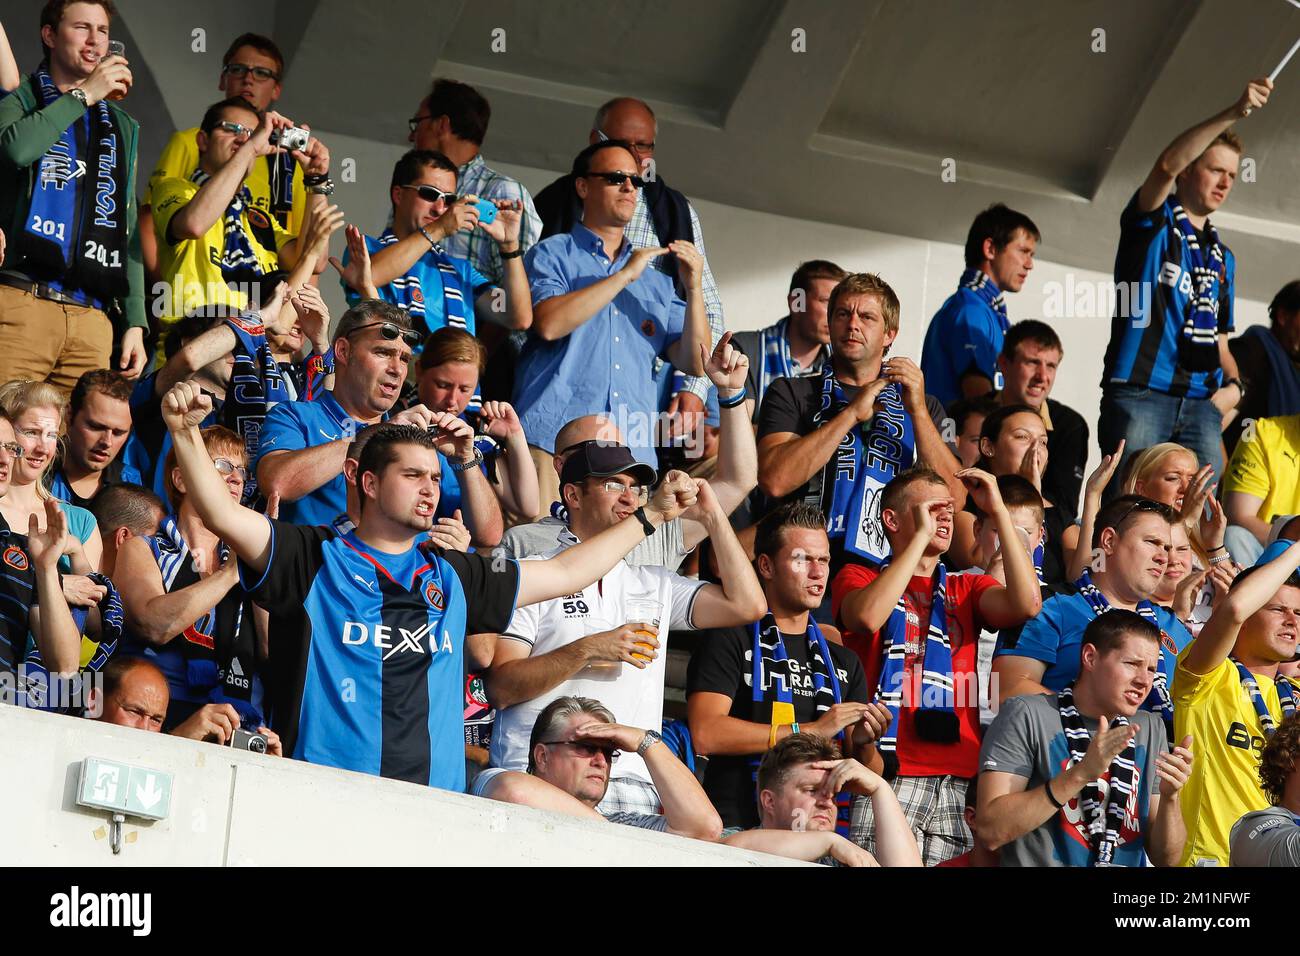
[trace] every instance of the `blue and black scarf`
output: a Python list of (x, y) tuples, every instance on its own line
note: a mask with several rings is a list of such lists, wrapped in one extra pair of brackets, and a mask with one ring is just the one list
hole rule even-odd
[[(99, 301), (125, 297), (129, 292), (127, 273), (128, 244), (127, 225), (129, 160), (126, 139), (107, 103), (103, 100), (68, 127), (41, 157), (24, 227), (15, 242), (18, 260), (24, 262), (32, 277), (71, 294), (80, 290)], [(42, 109), (62, 96), (44, 68), (32, 75)]]
[[(254, 237), (265, 250), (275, 251), (274, 233), (265, 214), (256, 208), (246, 185), (241, 185), (228, 206), (223, 218), (223, 246), (219, 264), (224, 282), (238, 284), (251, 284), (271, 270), (267, 269), (254, 251), (251, 241)], [(201, 187), (211, 177), (202, 168), (195, 170), (190, 179)]]
[(1192, 287), (1179, 339), (1179, 364), (1191, 372), (1212, 371), (1220, 367), (1217, 337), (1220, 289), (1226, 277), (1226, 266), (1223, 246), (1214, 227), (1206, 220), (1205, 231), (1208, 249), (1203, 249), (1197, 231), (1181, 205), (1172, 196), (1168, 201), (1168, 214), (1174, 226), (1174, 231), (1185, 247), (1191, 270)]
[[(70, 677), (52, 677), (44, 665), (38, 645), (34, 643), (22, 666), (24, 695), (19, 703), (29, 708), (61, 713), (75, 713), (79, 704), (84, 706), (86, 694), (85, 676), (100, 672), (116, 651), (124, 631), (124, 612), (119, 592), (108, 576), (95, 572), (87, 576), (95, 583), (104, 587), (106, 592), (97, 605), (100, 619), (100, 631), (98, 643), (90, 658), (77, 674)], [(76, 606), (70, 608), (74, 623), (84, 636), (89, 608)]]
[[(1002, 333), (1006, 333), (1010, 327), (1009, 318), (1004, 296), (996, 284), (986, 273), (978, 269), (965, 269), (959, 280), (959, 287), (970, 290), (994, 312), (998, 319)], [(1004, 386), (1003, 376), (1000, 370), (994, 369), (992, 375), (994, 390), (999, 392)]]
[[(1242, 686), (1248, 693), (1259, 718), (1262, 733), (1265, 738), (1271, 737), (1277, 728), (1277, 723), (1272, 716), (1254, 675), (1242, 664), (1234, 658), (1230, 658), (1237, 669)], [(1275, 681), (1282, 712), (1283, 719), (1296, 712), (1296, 701), (1294, 688), (1286, 677), (1278, 676)]]
[[(451, 263), (450, 258), (440, 245), (436, 245), (431, 249), (435, 265), (442, 277), (445, 325), (467, 331), (469, 310), (473, 304), (467, 304), (461, 289), (461, 277)], [(413, 271), (393, 279), (390, 284), (394, 292), (396, 304), (411, 316), (413, 326), (425, 336), (430, 332), (426, 319), (425, 295), (419, 275)], [(386, 246), (399, 241), (391, 228), (387, 228), (378, 238), (379, 245)]]
[[(1170, 731), (1170, 738), (1172, 742), (1173, 704), (1170, 693), (1164, 654), (1162, 650), (1159, 656), (1158, 667), (1150, 694), (1144, 703), (1143, 708), (1159, 715), (1165, 722)], [(1089, 571), (1085, 570), (1074, 586), (1098, 617), (1111, 609), (1109, 602), (1092, 581)], [(1164, 635), (1155, 612), (1155, 605), (1147, 599), (1137, 605), (1137, 613), (1150, 622)]]
[[(936, 567), (927, 633), (922, 641), (919, 632), (919, 615), (904, 591), (881, 630), (883, 661), (876, 699), (890, 708), (892, 721), (878, 744), (882, 754), (894, 754), (897, 749), (900, 713), (904, 705), (914, 711), (914, 723), (918, 736), (929, 742), (952, 743), (959, 739), (959, 726), (955, 705), (952, 647), (947, 633), (946, 570), (941, 563)], [(918, 686), (906, 686), (906, 663), (909, 656), (916, 659), (921, 668), (921, 679)]]
[[(845, 550), (879, 565), (889, 556), (890, 550), (881, 521), (880, 501), (885, 485), (901, 471), (911, 466), (915, 459), (915, 439), (913, 422), (903, 406), (901, 385), (890, 383), (880, 394), (875, 412), (869, 422), (849, 430), (824, 470), (819, 504), (828, 520), (828, 535), (833, 541), (842, 539)], [(821, 405), (814, 417), (814, 427), (820, 427), (843, 409), (849, 402), (835, 377), (832, 362), (824, 363)]]
[[(296, 395), (275, 359), (266, 337), (260, 316), (255, 312), (246, 312), (225, 321), (236, 337), (231, 376), (220, 418), (222, 424), (239, 434), (244, 441), (247, 461), (256, 462), (260, 445), (260, 432), (267, 413), (278, 403), (295, 400)], [(252, 501), (257, 493), (256, 477), (251, 469), (244, 487), (244, 502)]]
[[(1089, 781), (1078, 796), (1079, 806), (1090, 844), (1089, 867), (1107, 867), (1113, 865), (1113, 857), (1125, 825), (1128, 804), (1134, 789), (1137, 772), (1135, 742), (1130, 740), (1123, 751), (1114, 758), (1109, 768), (1107, 793), (1103, 799), (1098, 780)], [(1084, 761), (1091, 740), (1091, 735), (1074, 703), (1073, 694), (1074, 684), (1070, 683), (1058, 693), (1058, 709), (1070, 754), (1069, 767)], [(1115, 716), (1111, 726), (1128, 726), (1128, 718)]]
[[(751, 683), (751, 699), (754, 704), (753, 716), (761, 723), (764, 709), (771, 708), (766, 720), (773, 725), (793, 725), (796, 719), (793, 698), (793, 675), (790, 669), (790, 660), (773, 613), (769, 610), (761, 620), (750, 625), (752, 642)], [(814, 620), (809, 617), (806, 633), (809, 669), (813, 685), (813, 703), (818, 717), (842, 700), (841, 689), (827, 641)], [(837, 830), (847, 837), (852, 800), (848, 793), (836, 794), (837, 814)], [(750, 758), (751, 775), (756, 784), (762, 753)], [(846, 736), (842, 729), (835, 737), (842, 747)]]

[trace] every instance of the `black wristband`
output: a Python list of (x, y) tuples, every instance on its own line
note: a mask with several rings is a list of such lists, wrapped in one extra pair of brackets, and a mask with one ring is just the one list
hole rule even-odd
[(1054, 794), (1051, 786), (1052, 780), (1050, 779), (1045, 783), (1044, 787), (1047, 797), (1056, 808), (1060, 809), (1064, 807), (1064, 803), (1058, 800)]
[(747, 389), (742, 387), (741, 391), (735, 395), (727, 398), (718, 396), (718, 404), (720, 409), (728, 409), (737, 407), (745, 403), (747, 396)]
[(512, 259), (522, 257), (524, 253), (521, 245), (511, 252), (499, 252), (499, 255), (502, 260)]
[(304, 186), (309, 186), (320, 185), (326, 182), (329, 178), (328, 171), (322, 174), (308, 175), (304, 176), (303, 180)]
[(655, 528), (646, 515), (644, 506), (640, 506), (632, 513), (642, 525), (646, 537), (652, 536), (655, 532)]

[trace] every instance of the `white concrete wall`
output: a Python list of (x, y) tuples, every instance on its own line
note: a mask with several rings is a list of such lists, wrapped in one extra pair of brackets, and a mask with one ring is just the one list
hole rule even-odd
[[(21, 823), (8, 829), (0, 853), (4, 865), (47, 866), (449, 865), (458, 866), (733, 866), (794, 865), (790, 861), (618, 825), (572, 819), (474, 797), (73, 718), (47, 715), (0, 704), (0, 818)], [(80, 764), (88, 755), (167, 772), (175, 776), (170, 817), (155, 823), (128, 817), (120, 856), (110, 852), (108, 814), (75, 805)]]

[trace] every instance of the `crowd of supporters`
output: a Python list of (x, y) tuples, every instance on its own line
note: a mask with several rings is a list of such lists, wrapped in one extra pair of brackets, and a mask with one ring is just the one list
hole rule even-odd
[[(199, 104), (141, 180), (130, 59), (112, 43), (112, 0), (49, 0), (38, 13), (44, 58), (23, 74), (0, 27), (0, 670), (5, 702), (811, 861), (886, 866), (1294, 865), (1300, 856), (1296, 682), (1300, 581), (1300, 279), (1277, 292), (1264, 325), (1233, 339), (1235, 260), (1209, 219), (1229, 197), (1243, 148), (1233, 126), (1269, 101), (1270, 80), (1252, 80), (1233, 104), (1175, 137), (1119, 215), (1115, 280), (1148, 289), (1115, 309), (1108, 348), (1070, 363), (1102, 378), (1098, 468), (1088, 476), (1089, 419), (1050, 396), (1066, 355), (1054, 328), (1030, 317), (1012, 324), (1006, 295), (1022, 290), (1045, 232), (1026, 214), (996, 203), (973, 218), (955, 291), (928, 322), (920, 361), (893, 350), (904, 316), (886, 277), (819, 259), (797, 264), (780, 321), (756, 331), (729, 332), (696, 207), (655, 166), (655, 113), (632, 96), (607, 101), (574, 137), (572, 169), (535, 196), (482, 155), (492, 110), (470, 85), (440, 77), (413, 110), (409, 149), (392, 168), (387, 228), (364, 236), (332, 200), (331, 152), (306, 118), (277, 113), (286, 62), (273, 39), (247, 32), (223, 54), (216, 103)], [(666, 705), (671, 648), (689, 648), (684, 714)], [(321, 283), (339, 281), (349, 308), (331, 317)], [(10, 30), (37, 26), (9, 10)]]

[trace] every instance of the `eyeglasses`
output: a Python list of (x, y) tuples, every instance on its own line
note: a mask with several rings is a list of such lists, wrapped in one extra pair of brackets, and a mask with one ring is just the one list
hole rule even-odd
[(649, 488), (644, 485), (627, 485), (615, 480), (606, 480), (602, 482), (602, 486), (606, 492), (620, 495), (630, 491), (636, 499), (644, 503), (649, 498)]
[(564, 746), (572, 748), (576, 756), (586, 759), (590, 759), (598, 753), (603, 753), (608, 763), (612, 764), (621, 756), (621, 752), (614, 748), (602, 746), (590, 742), (574, 741), (551, 741), (542, 743), (546, 746)]
[(414, 134), (422, 122), (431, 120), (435, 117), (426, 114), (409, 118), (407, 122), (408, 122), (409, 131)]
[(431, 185), (403, 185), (399, 188), (416, 190), (421, 198), (431, 202), (436, 202), (443, 199), (448, 205), (454, 204), (458, 198), (456, 194), (442, 191)]
[(217, 123), (214, 129), (220, 129), (236, 136), (250, 135), (254, 132), (253, 128), (229, 121), (222, 121)]
[(279, 75), (270, 69), (263, 67), (252, 67), (244, 64), (230, 63), (223, 66), (222, 73), (235, 78), (242, 78), (251, 72), (255, 79), (264, 82), (268, 80), (279, 80)]
[(583, 174), (590, 178), (598, 178), (612, 186), (620, 187), (626, 182), (630, 181), (635, 189), (641, 189), (645, 184), (645, 180), (637, 175), (620, 172), (594, 172)]
[(0, 443), (0, 448), (9, 454), (13, 459), (21, 459), (24, 455), (24, 451), (21, 445), (11, 442)]
[[(641, 142), (625, 140), (629, 146), (639, 152), (651, 153), (655, 151), (656, 141)], [(613, 139), (601, 130), (597, 129), (596, 132), (600, 141), (609, 141)]]
[(223, 477), (227, 477), (233, 474), (237, 474), (242, 481), (247, 482), (248, 472), (244, 466), (238, 465), (228, 459), (221, 457), (214, 459), (214, 464), (218, 473)]
[(417, 348), (422, 342), (420, 333), (413, 330), (405, 330), (390, 322), (364, 324), (353, 329), (344, 334), (343, 338), (349, 338), (359, 332), (372, 328), (378, 328), (384, 339), (389, 340), (394, 340), (400, 337), (413, 349)]

